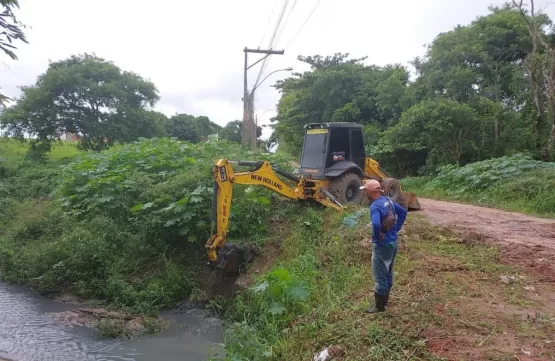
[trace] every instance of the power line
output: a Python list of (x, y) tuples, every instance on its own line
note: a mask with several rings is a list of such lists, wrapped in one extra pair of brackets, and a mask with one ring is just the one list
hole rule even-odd
[(272, 15), (277, 4), (278, 0), (274, 0), (273, 6), (267, 23), (262, 37), (259, 44), (259, 47), (261, 47), (269, 27), (270, 21), (272, 19)]
[(310, 19), (311, 17), (314, 13), (321, 2), (323, 0), (318, 0), (317, 4), (315, 6), (312, 11), (307, 18), (299, 30), (296, 34), (291, 40), (285, 47), (284, 49), (286, 48), (293, 42), (303, 29), (304, 27)]
[(285, 20), (285, 21), (280, 33), (278, 35), (276, 39), (275, 45), (277, 46), (278, 43), (281, 38), (281, 36), (283, 33), (286, 27), (290, 17), (294, 9), (297, 2), (297, 0), (295, 0), (287, 17)]
[[(284, 5), (279, 18), (274, 29), (273, 35), (269, 43), (268, 48), (269, 50), (273, 49), (273, 44), (275, 40), (276, 35), (280, 25), (283, 19), (283, 16), (287, 7), (289, 0), (285, 0)], [(269, 58), (265, 58), (262, 64), (254, 86), (255, 87), (258, 85), (264, 71), (267, 65), (268, 59)]]
[[(288, 14), (283, 23), (281, 30), (278, 29), (278, 33), (276, 37), (274, 42), (270, 44), (269, 48), (273, 48), (277, 46), (285, 29), (293, 11), (296, 5), (298, 0), (294, 0), (294, 2)], [(267, 58), (269, 59), (265, 59), (263, 64), (262, 64), (257, 82), (255, 85), (255, 87), (259, 85), (260, 78), (263, 76), (265, 71), (271, 60), (271, 59)]]

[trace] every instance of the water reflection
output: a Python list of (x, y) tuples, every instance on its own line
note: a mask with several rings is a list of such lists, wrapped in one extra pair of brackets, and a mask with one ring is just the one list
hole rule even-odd
[(17, 360), (33, 361), (118, 360), (141, 361), (151, 360), (162, 361), (205, 361), (212, 349), (221, 355), (222, 327), (218, 319), (209, 317), (201, 310), (190, 310), (185, 313), (165, 312), (162, 316), (173, 321), (171, 328), (157, 336), (147, 336), (131, 340), (101, 340), (94, 331), (83, 327), (70, 327), (57, 324), (47, 313), (67, 311), (77, 307), (72, 305), (43, 299), (22, 288), (0, 284), (0, 357), (8, 357)]

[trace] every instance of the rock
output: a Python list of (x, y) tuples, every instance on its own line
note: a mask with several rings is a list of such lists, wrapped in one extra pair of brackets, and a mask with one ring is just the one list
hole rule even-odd
[(504, 284), (509, 284), (515, 281), (517, 277), (513, 276), (501, 275), (503, 276), (500, 276), (502, 282), (506, 283)]
[(535, 287), (531, 286), (525, 286), (524, 289), (528, 291), (534, 292), (536, 291)]

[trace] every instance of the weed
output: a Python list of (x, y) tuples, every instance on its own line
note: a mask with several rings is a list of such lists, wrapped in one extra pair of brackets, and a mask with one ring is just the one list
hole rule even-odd
[(98, 327), (99, 336), (105, 338), (119, 338), (126, 335), (125, 321), (117, 319), (100, 319)]

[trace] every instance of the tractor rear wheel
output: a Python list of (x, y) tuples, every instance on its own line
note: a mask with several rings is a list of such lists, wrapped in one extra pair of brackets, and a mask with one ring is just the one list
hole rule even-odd
[(341, 176), (337, 178), (332, 180), (330, 184), (330, 192), (337, 200), (337, 201), (343, 205), (356, 204), (360, 204), (362, 199), (363, 194), (361, 189), (359, 189), (362, 184), (362, 180), (357, 174), (353, 173), (346, 173)]
[(395, 202), (398, 203), (401, 201), (402, 193), (400, 183), (397, 179), (391, 178), (385, 178), (382, 183), (382, 188), (384, 191), (384, 195), (390, 198)]

